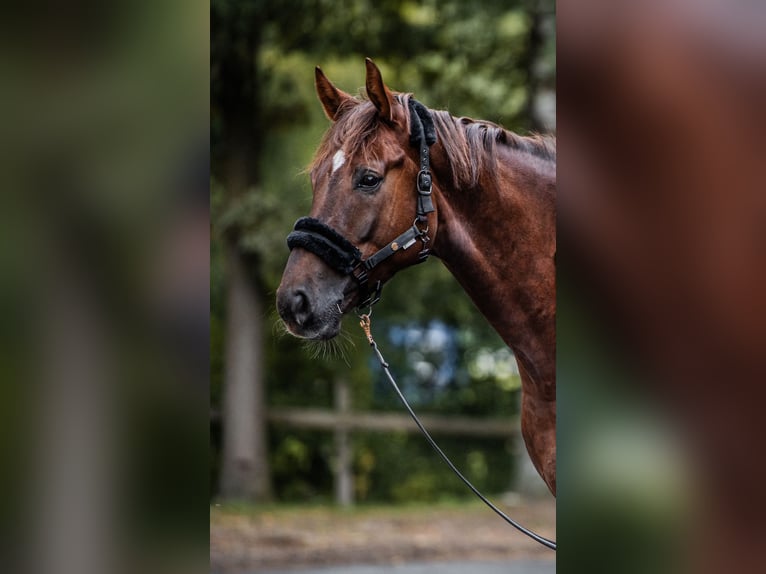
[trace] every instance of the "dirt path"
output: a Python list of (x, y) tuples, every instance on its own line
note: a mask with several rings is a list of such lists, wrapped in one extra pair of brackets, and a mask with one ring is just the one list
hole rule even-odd
[[(245, 509), (212, 507), (211, 512), (210, 555), (212, 572), (228, 574), (304, 567), (361, 564), (402, 564), (414, 562), (438, 562), (475, 560), (500, 561), (522, 558), (554, 559), (553, 553), (523, 536), (504, 523), (491, 511), (477, 504), (460, 506), (403, 508), (368, 508), (345, 511), (333, 508)], [(514, 519), (548, 537), (555, 537), (555, 506), (553, 501), (529, 502), (504, 508)]]
[(508, 562), (487, 562), (481, 561), (459, 562), (443, 562), (390, 565), (333, 566), (319, 568), (259, 571), (259, 574), (555, 574), (555, 561), (551, 559), (516, 559)]

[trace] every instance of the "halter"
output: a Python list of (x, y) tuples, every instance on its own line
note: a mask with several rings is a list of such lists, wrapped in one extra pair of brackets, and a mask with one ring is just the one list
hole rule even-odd
[(297, 220), (293, 231), (286, 237), (289, 250), (300, 247), (316, 255), (330, 267), (344, 275), (351, 275), (357, 284), (351, 288), (357, 288), (363, 301), (356, 306), (360, 308), (371, 306), (380, 300), (383, 282), (377, 281), (371, 290), (369, 283), (369, 272), (399, 250), (406, 250), (420, 240), (424, 248), (419, 252), (418, 263), (426, 260), (429, 254), (428, 214), (435, 211), (432, 201), (432, 176), (430, 170), (430, 160), (429, 147), (436, 142), (436, 134), (432, 116), (425, 106), (413, 99), (409, 99), (408, 104), (410, 115), (410, 144), (419, 148), (419, 172), (416, 179), (417, 202), (416, 215), (413, 225), (385, 246), (365, 259), (358, 248), (335, 229), (315, 218), (303, 217)]

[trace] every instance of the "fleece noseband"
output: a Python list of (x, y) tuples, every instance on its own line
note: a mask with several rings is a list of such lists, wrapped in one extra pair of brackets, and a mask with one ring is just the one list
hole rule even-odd
[[(431, 195), (432, 189), (429, 148), (436, 140), (436, 133), (432, 117), (427, 108), (412, 98), (408, 102), (410, 117), (410, 144), (419, 148), (420, 168), (416, 182), (417, 200), (416, 217), (412, 226), (384, 247), (365, 259), (358, 248), (341, 234), (329, 226), (315, 218), (303, 217), (296, 222), (293, 231), (286, 237), (289, 249), (302, 248), (316, 255), (330, 267), (343, 275), (349, 275), (354, 278), (362, 300), (357, 306), (366, 307), (375, 304), (380, 298), (382, 287), (381, 281), (377, 281), (371, 290), (369, 283), (369, 272), (398, 251), (407, 249), (419, 240), (424, 244), (417, 262), (425, 261), (429, 254), (428, 244), (430, 240), (428, 236), (427, 214), (434, 211)], [(423, 230), (418, 225), (426, 225)]]

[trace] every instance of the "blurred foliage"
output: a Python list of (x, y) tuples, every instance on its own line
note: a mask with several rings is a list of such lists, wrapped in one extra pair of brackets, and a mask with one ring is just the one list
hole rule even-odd
[[(417, 501), (445, 502), (450, 500), (467, 498), (465, 485), (451, 472), (446, 472), (443, 463), (435, 458), (433, 451), (420, 435), (403, 433), (360, 433), (354, 435), (355, 450), (356, 454), (354, 468), (356, 497), (361, 502), (387, 501), (401, 503)], [(475, 486), (486, 492), (502, 492), (508, 489), (513, 475), (513, 440), (464, 438), (440, 436), (437, 440), (444, 451)]]
[[(481, 1), (391, 0), (285, 0), (275, 1), (213, 0), (211, 4), (211, 119), (212, 165), (211, 218), (213, 226), (211, 253), (211, 398), (214, 408), (220, 402), (224, 357), (225, 282), (222, 239), (234, 236), (241, 251), (252, 254), (252, 269), (269, 312), (264, 319), (268, 336), (265, 367), (268, 402), (272, 405), (333, 407), (333, 382), (343, 378), (351, 384), (353, 409), (399, 410), (352, 316), (346, 320), (337, 352), (329, 356), (279, 332), (273, 298), (288, 254), (284, 239), (297, 218), (310, 211), (311, 186), (305, 170), (328, 124), (314, 93), (313, 68), (318, 64), (339, 88), (357, 94), (364, 82), (364, 56), (373, 57), (390, 87), (412, 93), (430, 107), (502, 123), (505, 127), (523, 133), (538, 125), (530, 115), (532, 86), (553, 86), (555, 65), (554, 4), (552, 0)], [(373, 329), (407, 393), (422, 411), (511, 417), (518, 409), (519, 380), (510, 353), (444, 267), (433, 259), (401, 274), (388, 284), (373, 319)], [(448, 474), (418, 435), (358, 433), (353, 435), (356, 494), (359, 500), (404, 501), (466, 495), (463, 487)], [(273, 480), (280, 500), (308, 500), (332, 496), (332, 434), (271, 427), (269, 441)], [(478, 486), (500, 492), (510, 486), (514, 463), (506, 440), (443, 440), (445, 448)], [(231, 151), (227, 137), (235, 129), (250, 129), (257, 141), (252, 147), (252, 180), (244, 194), (226, 188), (226, 160)], [(237, 65), (255, 84), (244, 83), (252, 110), (242, 116), (251, 125), (227, 126), (227, 88), (221, 81)], [(426, 333), (438, 333), (444, 345), (435, 349), (422, 347)], [(218, 452), (213, 443), (212, 470), (215, 476)], [(543, 42), (534, 44), (534, 33), (542, 34)]]
[(188, 552), (207, 555), (207, 531), (199, 502), (209, 489), (204, 476), (196, 472), (205, 462), (207, 398), (207, 348), (208, 114), (208, 4), (200, 1), (46, 3), (16, 6), (4, 11), (0, 57), (2, 125), (0, 164), (3, 175), (3, 208), (0, 212), (0, 361), (1, 367), (0, 456), (0, 530), (3, 534), (3, 571), (190, 571)]

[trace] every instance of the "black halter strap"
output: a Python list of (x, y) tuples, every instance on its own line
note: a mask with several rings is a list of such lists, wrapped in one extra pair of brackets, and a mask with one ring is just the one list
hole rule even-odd
[(287, 238), (288, 247), (292, 250), (297, 247), (303, 248), (313, 253), (319, 257), (329, 266), (344, 275), (351, 274), (358, 264), (362, 262), (362, 256), (360, 251), (346, 239), (329, 226), (316, 219), (308, 217), (302, 217), (295, 222), (294, 230)]
[[(334, 229), (315, 218), (303, 217), (296, 221), (293, 232), (287, 236), (287, 246), (291, 250), (297, 247), (305, 249), (321, 258), (328, 266), (344, 275), (350, 275), (355, 278), (362, 300), (357, 307), (371, 306), (379, 301), (383, 282), (377, 281), (371, 290), (369, 283), (369, 272), (398, 251), (407, 249), (420, 240), (424, 246), (419, 254), (418, 263), (423, 261), (429, 256), (428, 214), (435, 211), (432, 200), (432, 180), (429, 149), (436, 141), (436, 133), (432, 116), (425, 106), (411, 98), (408, 102), (410, 117), (410, 144), (419, 148), (419, 171), (416, 182), (417, 200), (416, 217), (412, 226), (365, 260), (358, 248)], [(427, 225), (424, 229), (420, 228), (423, 224)]]
[(431, 195), (432, 189), (432, 178), (430, 170), (430, 157), (429, 148), (436, 140), (436, 134), (432, 118), (427, 108), (414, 99), (410, 99), (408, 103), (410, 114), (411, 127), (410, 136), (410, 144), (419, 148), (420, 160), (420, 170), (417, 177), (417, 190), (418, 194), (417, 217), (419, 222), (426, 222), (427, 214), (434, 211)]

